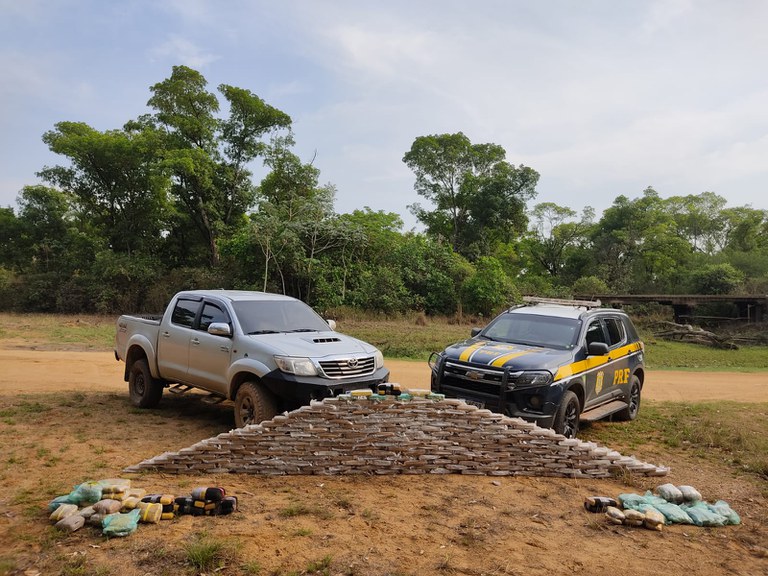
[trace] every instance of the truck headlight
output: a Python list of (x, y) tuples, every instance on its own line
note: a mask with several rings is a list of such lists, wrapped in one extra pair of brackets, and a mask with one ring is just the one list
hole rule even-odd
[(309, 358), (297, 357), (274, 356), (274, 358), (278, 367), (281, 371), (299, 376), (314, 376), (318, 374), (316, 367)]
[(529, 388), (545, 386), (549, 385), (552, 381), (552, 374), (547, 371), (522, 371), (514, 380), (514, 388)]
[(376, 351), (374, 355), (375, 363), (375, 369), (377, 370), (383, 367), (384, 365), (384, 359), (383, 354), (381, 351), (377, 350)]

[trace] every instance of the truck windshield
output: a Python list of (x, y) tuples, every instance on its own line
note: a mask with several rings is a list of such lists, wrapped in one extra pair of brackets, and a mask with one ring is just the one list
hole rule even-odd
[(274, 300), (270, 301), (239, 301), (232, 304), (244, 334), (262, 334), (298, 331), (305, 331), (309, 332), (330, 330), (328, 324), (307, 305), (299, 300), (292, 301)]
[(517, 314), (503, 314), (498, 317), (481, 332), (479, 336), (498, 341), (559, 349), (570, 349), (575, 345), (579, 332), (581, 321), (577, 319), (563, 318), (519, 313)]

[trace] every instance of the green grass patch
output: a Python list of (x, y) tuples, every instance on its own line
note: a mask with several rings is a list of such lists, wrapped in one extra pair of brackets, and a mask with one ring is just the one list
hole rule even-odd
[(246, 575), (256, 575), (261, 574), (262, 570), (261, 564), (257, 561), (250, 561), (246, 562), (242, 565), (242, 569)]
[(698, 403), (644, 402), (639, 417), (633, 422), (597, 422), (582, 430), (579, 437), (608, 445), (620, 451), (635, 450), (649, 444), (661, 444), (673, 451), (684, 451), (696, 457), (729, 467), (734, 471), (752, 474), (763, 480), (768, 480), (768, 403), (750, 404), (723, 401)]
[(28, 415), (49, 411), (53, 407), (36, 402), (21, 401), (21, 402), (0, 409), (0, 417), (7, 419), (11, 419), (15, 417), (24, 417), (26, 420)]
[(354, 320), (340, 322), (336, 329), (352, 336), (368, 342), (378, 347), (386, 357), (394, 358), (426, 360), (432, 352), (443, 350), (447, 345), (465, 339), (469, 337), (472, 325), (451, 323), (445, 319), (427, 319), (425, 325), (420, 325), (414, 320), (406, 318), (399, 320)]
[(768, 347), (754, 346), (743, 346), (736, 350), (726, 350), (700, 345), (659, 340), (645, 341), (646, 362), (649, 369), (681, 369), (698, 371), (705, 370), (739, 371), (752, 372), (768, 370)]
[(238, 548), (237, 544), (228, 540), (220, 539), (215, 538), (205, 533), (201, 533), (194, 536), (190, 541), (185, 543), (183, 547), (186, 562), (200, 572), (217, 571), (223, 567), (226, 561), (236, 557), (238, 552)]
[(40, 345), (85, 350), (107, 350), (113, 347), (115, 335), (115, 327), (117, 316), (40, 314), (21, 314), (1, 313), (0, 318), (0, 337), (25, 340)]
[(304, 504), (293, 504), (289, 506), (278, 511), (278, 516), (285, 518), (291, 518), (311, 514), (312, 510)]
[(318, 560), (312, 561), (307, 564), (305, 571), (306, 574), (316, 574), (325, 576), (330, 574), (332, 558), (330, 555), (328, 555)]
[(278, 511), (278, 516), (282, 518), (291, 518), (310, 515), (322, 520), (329, 520), (334, 517), (333, 512), (325, 508), (317, 507), (310, 507), (302, 503), (294, 503)]

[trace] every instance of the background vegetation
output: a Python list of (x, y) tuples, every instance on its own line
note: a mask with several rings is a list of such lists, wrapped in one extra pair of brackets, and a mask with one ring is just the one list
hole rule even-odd
[[(748, 207), (727, 207), (725, 199), (712, 192), (663, 199), (650, 186), (636, 199), (621, 195), (599, 216), (589, 207), (580, 214), (565, 206), (535, 202), (539, 174), (534, 168), (508, 163), (504, 149), (492, 143), (473, 144), (463, 133), (417, 136), (402, 160), (414, 173), (414, 190), (426, 203), (408, 206), (423, 226), (423, 232), (404, 231), (400, 215), (363, 208), (347, 214), (335, 213), (333, 184), (320, 184), (320, 171), (294, 154), (290, 117), (246, 89), (222, 84), (212, 93), (201, 73), (178, 65), (169, 77), (149, 88), (148, 114), (127, 121), (122, 128), (99, 131), (82, 122), (62, 121), (42, 136), (46, 145), (63, 159), (61, 165), (42, 167), (38, 175), (46, 185), (28, 185), (20, 191), (16, 207), (0, 208), (0, 310), (82, 313), (157, 312), (178, 289), (215, 287), (275, 291), (299, 297), (324, 313), (346, 307), (394, 316), (416, 311), (429, 315), (488, 315), (530, 293), (551, 297), (605, 293), (768, 293), (768, 212)], [(269, 169), (267, 175), (256, 184), (249, 167), (260, 161)], [(711, 315), (729, 315), (728, 309), (711, 311)]]

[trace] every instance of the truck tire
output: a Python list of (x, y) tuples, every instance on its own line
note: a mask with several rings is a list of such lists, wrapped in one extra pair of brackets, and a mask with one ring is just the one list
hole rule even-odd
[(577, 436), (579, 429), (579, 423), (581, 411), (581, 406), (578, 398), (575, 393), (569, 390), (564, 393), (557, 410), (553, 424), (553, 428), (556, 432), (569, 438), (573, 438)]
[(277, 413), (277, 403), (275, 398), (265, 387), (258, 383), (250, 381), (242, 384), (238, 390), (235, 399), (235, 424), (237, 428), (252, 424), (258, 424), (266, 420), (272, 419)]
[(162, 396), (163, 390), (163, 384), (152, 376), (146, 359), (142, 358), (133, 362), (130, 369), (129, 376), (129, 394), (131, 402), (134, 406), (142, 408), (152, 408), (158, 405)]
[(635, 375), (633, 375), (630, 380), (630, 392), (627, 407), (616, 413), (614, 418), (619, 421), (630, 421), (635, 420), (640, 410), (641, 396), (641, 386), (639, 378)]

